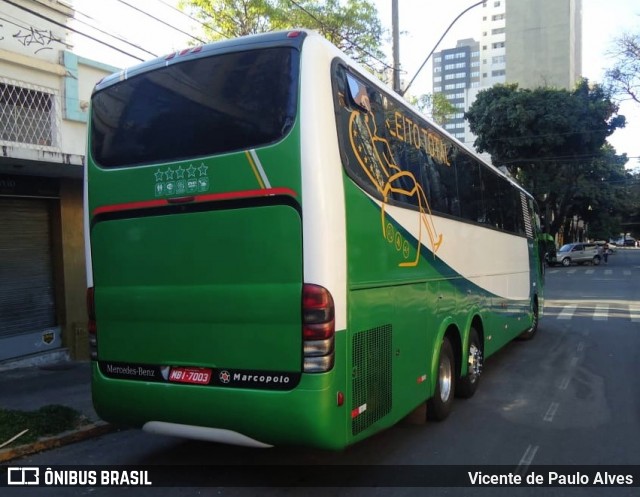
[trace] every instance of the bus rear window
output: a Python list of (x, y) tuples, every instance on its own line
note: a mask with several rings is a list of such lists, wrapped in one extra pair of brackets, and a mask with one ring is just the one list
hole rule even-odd
[(299, 52), (287, 46), (224, 54), (187, 60), (141, 74), (96, 92), (92, 98), (91, 139), (91, 151), (94, 161), (104, 167), (130, 166), (172, 161), (251, 148), (277, 141), (287, 133), (294, 122), (296, 110), (299, 63)]

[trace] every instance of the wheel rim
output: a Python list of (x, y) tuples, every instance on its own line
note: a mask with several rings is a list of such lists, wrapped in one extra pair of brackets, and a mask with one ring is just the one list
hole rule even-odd
[(562, 262), (563, 266), (569, 266), (571, 264), (571, 260), (568, 258), (564, 258)]
[(449, 398), (451, 394), (453, 378), (453, 369), (449, 357), (445, 355), (442, 359), (439, 366), (439, 381), (440, 397), (443, 402), (446, 402)]
[(471, 344), (469, 351), (468, 366), (468, 375), (470, 383), (475, 383), (478, 379), (482, 371), (482, 352), (475, 344)]

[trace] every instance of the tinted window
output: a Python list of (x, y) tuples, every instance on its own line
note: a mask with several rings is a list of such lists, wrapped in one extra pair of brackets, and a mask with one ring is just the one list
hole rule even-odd
[[(347, 173), (360, 187), (381, 200), (420, 210), (427, 214), (437, 213), (466, 220), (521, 235), (525, 234), (526, 199), (516, 187), (503, 176), (483, 163), (440, 131), (406, 107), (362, 78), (352, 74), (345, 68), (337, 64), (334, 68), (334, 84), (338, 133), (342, 157)], [(529, 219), (530, 236), (534, 237)]]
[(463, 218), (476, 222), (484, 222), (485, 216), (481, 177), (480, 165), (467, 154), (463, 152), (459, 152), (454, 159), (457, 167), (461, 209), (461, 214)]
[(298, 53), (295, 49), (281, 47), (233, 53), (187, 60), (136, 76), (99, 91), (92, 97), (92, 118), (91, 141), (93, 158), (99, 165), (110, 167), (170, 161), (255, 147), (279, 140), (291, 127), (295, 118), (298, 75)]

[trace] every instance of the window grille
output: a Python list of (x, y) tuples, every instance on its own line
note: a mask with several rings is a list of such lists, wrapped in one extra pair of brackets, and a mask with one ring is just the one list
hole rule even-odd
[(0, 143), (14, 146), (18, 144), (28, 148), (50, 148), (59, 149), (59, 98), (56, 91), (51, 89), (0, 78)]

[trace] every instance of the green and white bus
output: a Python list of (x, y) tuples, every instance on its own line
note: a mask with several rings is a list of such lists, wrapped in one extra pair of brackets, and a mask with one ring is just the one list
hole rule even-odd
[(538, 222), (533, 199), (525, 190), (421, 115), (318, 34), (302, 30), (251, 36), (190, 49), (125, 70), (100, 81), (92, 94), (85, 197), (93, 402), (102, 419), (159, 433), (257, 447), (287, 443), (339, 450), (390, 426), (427, 403), (427, 416), (439, 420), (448, 416), (454, 396), (471, 397), (478, 385), (484, 359), (518, 336), (532, 337), (543, 308), (543, 275), (537, 243)]

